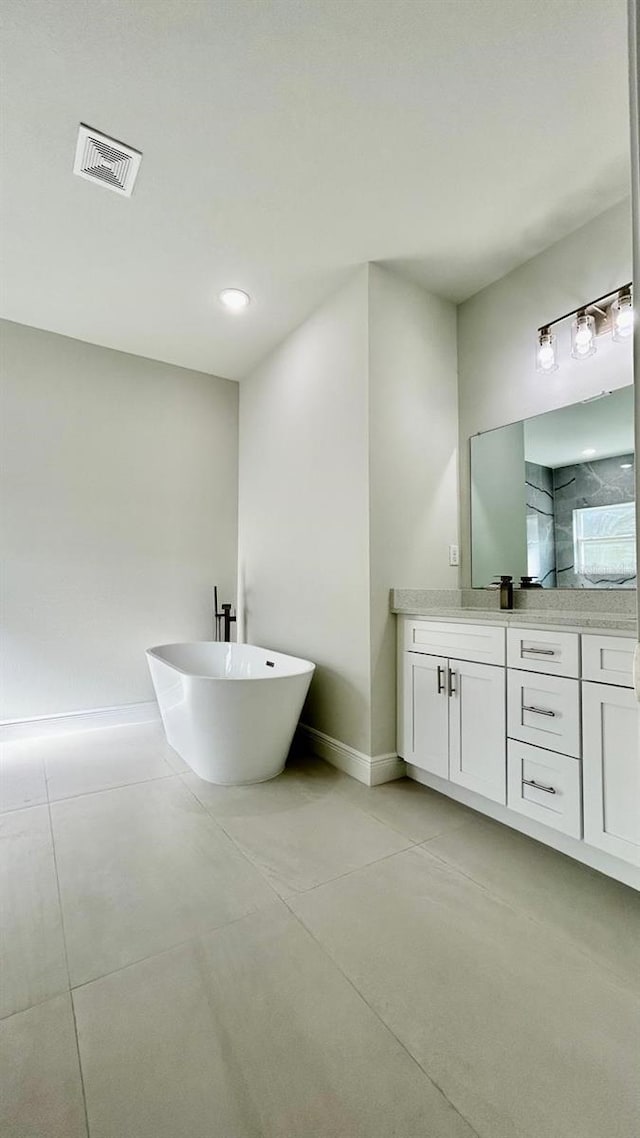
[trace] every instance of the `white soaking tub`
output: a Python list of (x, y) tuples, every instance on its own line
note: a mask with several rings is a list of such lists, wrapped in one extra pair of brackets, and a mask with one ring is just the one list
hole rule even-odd
[(176, 751), (201, 778), (216, 784), (233, 785), (265, 781), (278, 775), (283, 769), (315, 667), (312, 662), (249, 645), (212, 642), (194, 642), (164, 645), (148, 649), (146, 654), (167, 740)]

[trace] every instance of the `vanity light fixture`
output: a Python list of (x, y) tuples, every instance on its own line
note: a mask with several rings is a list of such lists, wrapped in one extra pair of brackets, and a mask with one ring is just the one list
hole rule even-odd
[(236, 288), (224, 288), (219, 295), (219, 299), (223, 306), (232, 312), (237, 313), (242, 311), (248, 307), (251, 299), (248, 293), (243, 290)]
[(538, 331), (537, 366), (537, 370), (541, 372), (548, 373), (552, 372), (558, 369), (557, 357), (556, 356), (557, 340), (555, 335), (550, 331), (548, 327), (543, 327)]
[(614, 341), (626, 340), (632, 335), (634, 326), (634, 313), (632, 297), (632, 284), (628, 283), (615, 290), (538, 328), (536, 347), (536, 370), (543, 373), (550, 373), (558, 369), (557, 340), (553, 328), (571, 319), (571, 355), (574, 359), (583, 360), (595, 355), (597, 348), (597, 338), (610, 332)]
[(612, 327), (612, 335), (614, 340), (619, 341), (627, 338), (632, 335), (634, 324), (634, 313), (630, 287), (620, 290), (611, 307)]
[(572, 324), (571, 333), (571, 356), (576, 359), (583, 359), (596, 353), (596, 324), (595, 317), (583, 310), (576, 315)]

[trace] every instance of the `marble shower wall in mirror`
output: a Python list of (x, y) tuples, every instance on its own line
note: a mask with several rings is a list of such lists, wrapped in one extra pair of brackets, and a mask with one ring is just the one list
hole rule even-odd
[(596, 400), (582, 403), (475, 436), (471, 441), (472, 497), (472, 578), (474, 587), (484, 587), (499, 573), (509, 572), (517, 579), (526, 573), (546, 588), (632, 588), (636, 587), (634, 454), (633, 449), (633, 387), (627, 387)]
[[(629, 503), (632, 511), (635, 498), (633, 452), (554, 469), (525, 461), (527, 496), (528, 563), (529, 575), (534, 576), (546, 587), (583, 588), (606, 587), (635, 587), (635, 566), (630, 565), (626, 547), (615, 546), (615, 557), (604, 557), (585, 566), (576, 565), (574, 519), (580, 520), (580, 511)], [(598, 521), (601, 529), (603, 525), (620, 529), (630, 518), (630, 511), (609, 511), (591, 515), (592, 523)], [(611, 535), (607, 532), (601, 536), (606, 539), (606, 547), (600, 539), (599, 548), (611, 551)], [(597, 533), (592, 536), (594, 542), (599, 538)]]

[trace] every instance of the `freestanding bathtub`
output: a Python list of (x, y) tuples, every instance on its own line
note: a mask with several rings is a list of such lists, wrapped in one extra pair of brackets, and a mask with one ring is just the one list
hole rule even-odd
[(164, 645), (148, 649), (146, 654), (168, 742), (201, 778), (216, 784), (233, 785), (265, 781), (278, 775), (283, 769), (315, 667), (312, 662), (249, 645), (214, 642), (195, 642)]

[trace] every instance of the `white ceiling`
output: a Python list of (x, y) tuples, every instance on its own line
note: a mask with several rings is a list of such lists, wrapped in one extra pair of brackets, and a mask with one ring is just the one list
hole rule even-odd
[[(280, 0), (3, 0), (4, 207), (2, 316), (74, 337), (234, 378), (240, 378), (360, 262), (387, 261), (444, 296), (460, 301), (622, 198), (628, 191), (626, 0)], [(80, 120), (144, 152), (138, 183), (130, 200), (71, 175), (74, 147)], [(249, 290), (255, 302), (241, 318), (221, 312), (216, 293), (230, 284)]]
[[(558, 409), (525, 421), (524, 426), (525, 457), (529, 461), (553, 468), (619, 455), (628, 455), (634, 453), (634, 390), (632, 385), (612, 392), (603, 398)], [(594, 450), (594, 455), (584, 455), (585, 450)]]

